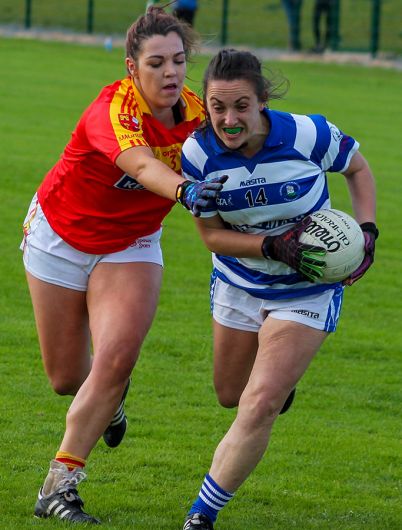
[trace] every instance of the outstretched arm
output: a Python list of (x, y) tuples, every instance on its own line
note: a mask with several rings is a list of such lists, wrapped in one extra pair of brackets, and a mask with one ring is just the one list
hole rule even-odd
[(148, 190), (169, 199), (176, 200), (176, 187), (185, 180), (182, 176), (176, 173), (161, 161), (156, 158), (149, 147), (141, 146), (136, 146), (128, 149), (122, 152), (116, 159), (116, 165), (126, 173), (134, 178)]
[(215, 206), (215, 201), (227, 177), (223, 176), (199, 183), (192, 183), (176, 173), (165, 164), (156, 158), (150, 148), (137, 146), (124, 151), (116, 158), (116, 165), (126, 173), (134, 178), (148, 190), (169, 199), (176, 201), (180, 203), (192, 212), (195, 216), (199, 216), (201, 212), (210, 209)]

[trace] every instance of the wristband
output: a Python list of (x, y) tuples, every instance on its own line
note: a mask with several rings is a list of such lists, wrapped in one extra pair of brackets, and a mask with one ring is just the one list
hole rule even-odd
[(374, 235), (374, 239), (376, 240), (377, 239), (379, 235), (379, 231), (375, 223), (371, 222), (366, 222), (359, 225), (363, 232), (364, 231), (368, 232)]
[(177, 186), (176, 191), (176, 201), (184, 206), (188, 209), (190, 208), (184, 203), (184, 195), (185, 191), (190, 184), (192, 184), (190, 180), (185, 180)]
[(267, 259), (273, 259), (270, 253), (272, 249), (272, 242), (274, 238), (271, 236), (267, 236), (263, 239), (261, 247), (262, 255)]

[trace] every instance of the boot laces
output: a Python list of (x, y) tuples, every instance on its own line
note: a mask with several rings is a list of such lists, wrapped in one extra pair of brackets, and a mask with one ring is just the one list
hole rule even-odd
[(86, 479), (86, 473), (79, 468), (77, 468), (72, 471), (66, 474), (63, 470), (56, 470), (60, 472), (63, 476), (58, 485), (58, 489), (61, 491), (67, 491), (72, 489), (75, 490), (77, 485), (81, 482)]

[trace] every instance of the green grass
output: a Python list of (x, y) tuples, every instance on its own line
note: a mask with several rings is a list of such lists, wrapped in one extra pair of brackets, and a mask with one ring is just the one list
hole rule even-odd
[[(234, 45), (246, 45), (254, 47), (286, 48), (288, 40), (288, 27), (281, 0), (253, 0), (251, 4), (240, 0), (228, 0), (227, 43)], [(370, 47), (372, 8), (373, 0), (340, 0), (340, 49), (368, 51)], [(52, 0), (32, 0), (32, 23), (33, 27), (52, 28), (58, 27), (81, 32), (87, 31), (87, 2), (83, 0), (65, 0), (59, 3)], [(127, 28), (135, 18), (144, 12), (146, 0), (114, 0), (112, 4), (107, 0), (94, 0), (94, 13), (93, 28), (95, 33), (112, 34), (124, 34)], [(380, 51), (391, 52), (402, 55), (402, 14), (400, 0), (382, 0), (380, 35)], [(195, 26), (202, 36), (204, 41), (216, 44), (221, 44), (222, 32), (223, 0), (200, 0), (200, 6), (196, 16)], [(24, 24), (25, 16), (25, 0), (1, 0), (0, 24)], [(312, 29), (312, 13), (314, 0), (304, 0), (302, 9), (301, 26), (301, 38), (304, 50), (313, 46)], [(168, 3), (161, 0), (160, 5)]]
[[(301, 113), (319, 112), (357, 138), (377, 177), (379, 238), (375, 265), (365, 278), (347, 291), (339, 331), (330, 337), (300, 384), (294, 408), (276, 423), (268, 453), (219, 518), (218, 530), (398, 529), (402, 527), (401, 493), (402, 477), (400, 434), (402, 314), (401, 233), (399, 220), (401, 151), (400, 147), (402, 75), (396, 71), (347, 66), (290, 63), (269, 65), (280, 69), (292, 80), (288, 97), (272, 107)], [(0, 39), (2, 74), (0, 82), (1, 223), (0, 298), (0, 451), (1, 529), (66, 528), (56, 521), (39, 521), (32, 518), (33, 501), (64, 431), (64, 415), (71, 399), (54, 395), (43, 372), (20, 253), (21, 223), (33, 192), (48, 168), (58, 158), (81, 112), (103, 85), (125, 74), (121, 49), (108, 53), (101, 49), (62, 44)], [(102, 518), (107, 529), (177, 530), (206, 473), (215, 447), (236, 413), (218, 407), (212, 385), (212, 342), (208, 294), (210, 256), (201, 243), (188, 213), (177, 206), (164, 223), (165, 276), (157, 318), (144, 346), (127, 403), (129, 429), (124, 443), (116, 450), (107, 449), (101, 440), (91, 455), (87, 468), (90, 479), (80, 489), (89, 512)], [(330, 176), (334, 207), (352, 212), (342, 176)], [(201, 58), (191, 72), (196, 90), (206, 58)]]

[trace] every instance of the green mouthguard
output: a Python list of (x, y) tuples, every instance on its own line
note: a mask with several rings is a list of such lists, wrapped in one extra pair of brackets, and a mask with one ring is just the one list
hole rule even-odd
[(241, 132), (242, 128), (240, 127), (236, 127), (234, 128), (227, 128), (223, 129), (226, 130), (224, 131), (230, 134), (236, 134), (240, 132)]

